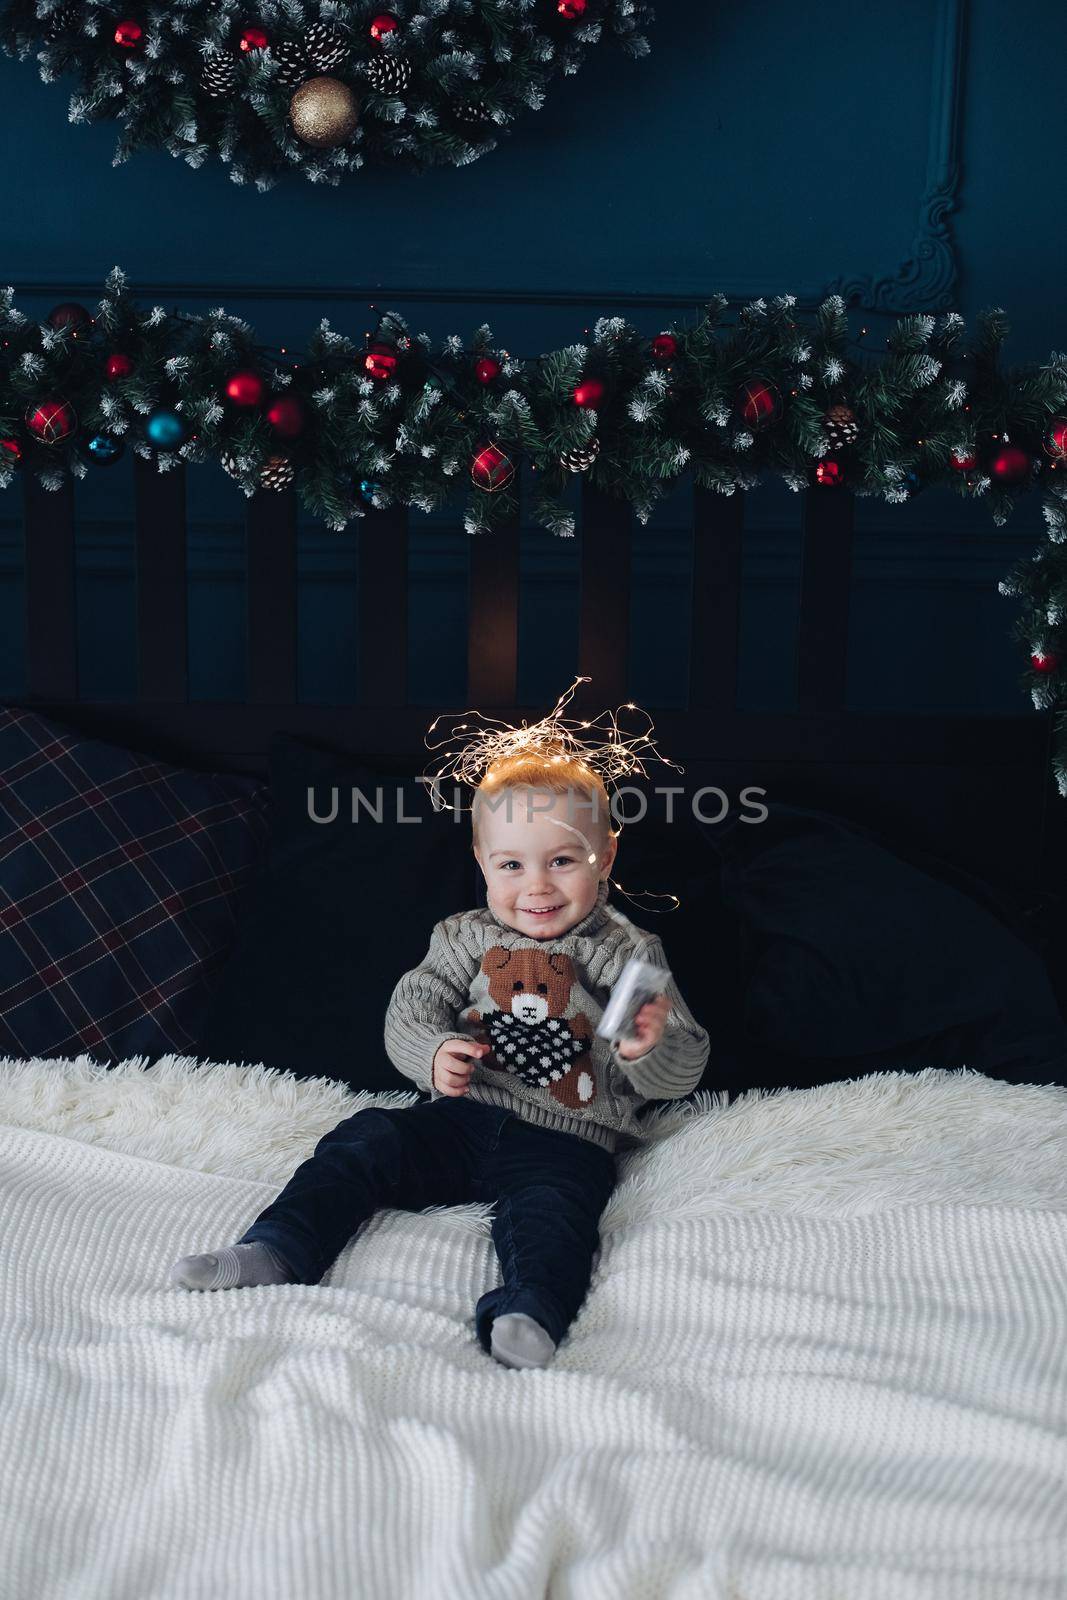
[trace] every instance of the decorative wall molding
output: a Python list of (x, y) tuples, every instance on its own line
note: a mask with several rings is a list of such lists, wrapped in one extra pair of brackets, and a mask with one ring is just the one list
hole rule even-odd
[[(261, 284), (170, 280), (166, 282), (132, 279), (138, 300), (177, 304), (192, 301), (214, 304), (237, 301), (330, 302), (374, 305), (381, 309), (398, 307), (401, 303), (442, 305), (573, 306), (581, 308), (583, 319), (602, 308), (649, 307), (672, 309), (695, 309), (706, 305), (708, 294), (603, 290), (486, 289), (368, 284), (345, 285)], [(67, 278), (51, 280), (10, 279), (20, 300), (37, 296), (51, 300), (73, 298), (92, 303), (100, 296), (100, 277), (77, 282)]]
[(961, 178), (959, 134), (966, 0), (938, 0), (936, 9), (927, 178), (910, 253), (894, 270), (838, 279), (827, 287), (841, 294), (849, 302), (871, 310), (891, 313), (955, 309), (960, 275), (948, 216), (956, 209)]

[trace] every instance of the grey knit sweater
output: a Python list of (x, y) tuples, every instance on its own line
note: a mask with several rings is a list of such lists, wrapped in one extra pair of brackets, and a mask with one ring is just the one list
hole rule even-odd
[(624, 1062), (611, 1043), (593, 1034), (611, 988), (631, 954), (664, 968), (668, 967), (660, 938), (637, 927), (607, 902), (608, 884), (601, 882), (595, 907), (560, 938), (534, 941), (500, 921), (488, 907), (446, 917), (434, 927), (426, 957), (396, 984), (385, 1017), (385, 1048), (395, 1067), (435, 1100), (443, 1096), (432, 1084), (432, 1059), (444, 1040), (477, 1037), (492, 1048), (474, 1063), (468, 1093), (474, 1100), (507, 1108), (531, 1123), (579, 1135), (614, 1151), (634, 1148), (647, 1142), (635, 1114), (647, 1100), (681, 1098), (696, 1088), (709, 1056), (709, 1036), (692, 1016), (672, 978), (666, 992), (671, 1007), (661, 1041), (640, 1059)]

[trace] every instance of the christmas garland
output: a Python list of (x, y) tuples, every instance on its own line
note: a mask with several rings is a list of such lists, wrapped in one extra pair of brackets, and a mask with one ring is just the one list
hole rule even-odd
[(68, 109), (72, 123), (119, 117), (123, 124), (113, 159), (116, 165), (144, 146), (160, 146), (198, 168), (212, 152), (230, 165), (232, 180), (269, 190), (284, 172), (299, 169), (311, 182), (333, 184), (371, 160), (415, 167), (467, 164), (495, 147), (497, 136), (523, 111), (540, 108), (552, 78), (577, 71), (589, 47), (608, 35), (635, 56), (647, 54), (651, 6), (644, 0), (398, 0), (304, 4), (302, 0), (202, 0), (136, 1), (130, 9), (90, 0), (12, 0), (5, 6), (0, 40), (8, 54), (36, 57), (45, 82), (75, 72), (80, 82)]
[(465, 527), (474, 535), (517, 513), (520, 457), (527, 463), (528, 514), (557, 535), (574, 534), (568, 486), (582, 475), (647, 518), (660, 495), (686, 473), (701, 487), (727, 494), (754, 488), (766, 473), (777, 474), (793, 489), (830, 494), (844, 487), (900, 504), (936, 484), (987, 502), (994, 522), (1002, 526), (1020, 495), (1040, 488), (1047, 534), (1032, 559), (1018, 564), (999, 589), (1023, 603), (1014, 630), (1030, 661), (1022, 677), (1037, 709), (1057, 709), (1055, 771), (1060, 791), (1067, 797), (1067, 354), (1054, 353), (1048, 362), (1006, 370), (999, 357), (1009, 326), (1000, 308), (981, 312), (970, 337), (960, 314), (900, 316), (877, 355), (851, 334), (844, 300), (834, 294), (803, 320), (791, 295), (750, 302), (729, 321), (725, 296), (714, 297), (699, 320), (647, 338), (619, 318), (601, 319), (584, 342), (525, 361), (497, 347), (485, 326), (467, 343), (454, 335), (438, 350), (391, 312), (361, 338), (349, 338), (323, 320), (300, 355), (257, 344), (251, 326), (220, 308), (200, 316), (137, 307), (117, 266), (94, 315), (77, 303), (58, 304), (40, 325), (18, 311), (11, 288), (0, 296), (0, 488), (31, 471), (47, 489), (117, 460), (126, 444), (164, 471), (180, 462), (217, 462), (249, 494), (295, 486), (303, 505), (338, 531), (373, 507), (403, 505), (429, 511), (466, 493)]

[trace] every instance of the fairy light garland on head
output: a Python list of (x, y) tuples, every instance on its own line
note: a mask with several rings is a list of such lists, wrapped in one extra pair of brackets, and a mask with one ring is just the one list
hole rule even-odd
[[(434, 771), (425, 776), (434, 810), (474, 810), (449, 804), (441, 795), (439, 785), (447, 778), (478, 791), (487, 772), (510, 757), (525, 755), (539, 756), (547, 766), (570, 762), (600, 780), (612, 801), (612, 789), (622, 777), (648, 777), (645, 759), (653, 759), (682, 773), (686, 769), (660, 752), (652, 735), (653, 720), (632, 702), (589, 719), (565, 717), (564, 710), (572, 701), (579, 684), (593, 681), (587, 676), (577, 676), (547, 716), (530, 725), (524, 718), (517, 727), (474, 708), (454, 714), (478, 720), (458, 722), (446, 736), (432, 742), (429, 737), (443, 720), (441, 715), (430, 724), (423, 742), (431, 752), (447, 746)], [(618, 712), (640, 712), (648, 724), (644, 730), (629, 734), (620, 726)], [(545, 818), (578, 835), (588, 852), (587, 863), (594, 868), (599, 858), (583, 831), (556, 818)], [(648, 898), (671, 900), (673, 910), (682, 904), (676, 895), (637, 891)], [(628, 899), (637, 900), (615, 879), (608, 881)], [(613, 839), (620, 837), (622, 825), (608, 829)]]
[[(592, 719), (566, 718), (561, 711), (573, 700), (578, 684), (592, 682), (589, 676), (577, 676), (547, 716), (530, 726), (524, 720), (516, 727), (473, 708), (459, 714), (478, 718), (482, 726), (470, 730), (467, 722), (456, 725), (448, 736), (433, 743), (424, 740), (430, 750), (438, 749), (464, 732), (470, 735), (463, 750), (449, 750), (433, 778), (452, 777), (476, 789), (489, 768), (506, 757), (527, 753), (543, 754), (549, 763), (571, 759), (598, 775), (606, 787), (622, 775), (648, 775), (639, 751), (645, 750), (658, 761), (680, 772), (685, 769), (660, 753), (650, 731), (627, 735), (619, 725), (617, 713), (606, 711)], [(598, 743), (590, 733), (600, 728), (607, 718), (609, 738)], [(639, 711), (631, 701), (616, 710)], [(427, 731), (432, 733), (442, 719), (438, 716)], [(644, 712), (649, 731), (653, 727), (652, 719)]]

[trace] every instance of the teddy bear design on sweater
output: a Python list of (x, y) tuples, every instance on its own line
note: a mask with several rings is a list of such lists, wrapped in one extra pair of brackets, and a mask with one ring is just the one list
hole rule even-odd
[(480, 969), (488, 981), (489, 996), (497, 1008), (471, 1009), (465, 1020), (481, 1025), (474, 1037), (492, 1047), (480, 1065), (516, 1076), (532, 1086), (547, 1087), (554, 1099), (568, 1108), (587, 1107), (597, 1094), (590, 1053), (594, 1030), (591, 1021), (581, 1012), (572, 1017), (564, 1016), (577, 975), (569, 955), (530, 948), (509, 949), (494, 945), (483, 956)]

